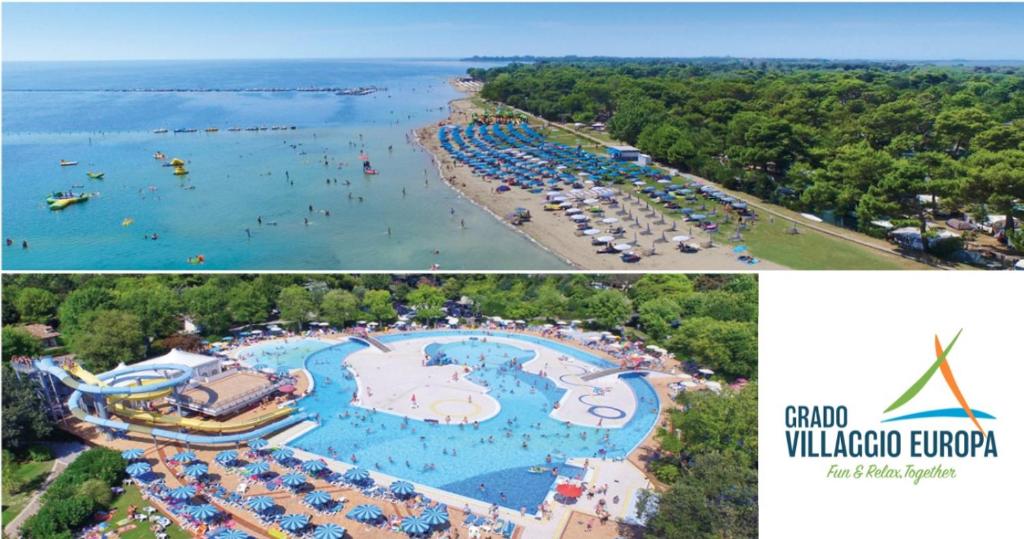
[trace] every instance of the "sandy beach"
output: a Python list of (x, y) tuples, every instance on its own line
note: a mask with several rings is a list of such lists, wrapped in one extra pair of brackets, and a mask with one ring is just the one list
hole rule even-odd
[[(687, 271), (710, 270), (754, 270), (779, 269), (783, 267), (764, 260), (753, 266), (741, 261), (728, 246), (717, 243), (696, 253), (682, 253), (670, 239), (678, 235), (694, 235), (694, 241), (703, 244), (708, 240), (706, 234), (691, 229), (687, 223), (677, 222), (677, 230), (672, 230), (673, 221), (636, 198), (619, 197), (619, 208), (607, 208), (607, 215), (619, 218), (626, 231), (619, 241), (633, 244), (642, 258), (638, 263), (624, 263), (618, 255), (597, 253), (601, 245), (593, 245), (590, 237), (582, 235), (564, 213), (544, 211), (545, 197), (519, 189), (498, 193), (496, 189), (500, 182), (474, 175), (469, 167), (459, 164), (441, 147), (437, 136), (440, 124), (415, 130), (419, 142), (433, 157), (442, 178), (463, 195), (502, 220), (518, 208), (526, 208), (532, 214), (532, 220), (514, 228), (579, 269), (590, 270), (666, 270)], [(467, 124), (475, 107), (470, 97), (451, 101), (448, 123)], [(460, 83), (452, 83), (460, 91), (473, 92), (472, 88)], [(638, 221), (626, 222), (629, 215)]]

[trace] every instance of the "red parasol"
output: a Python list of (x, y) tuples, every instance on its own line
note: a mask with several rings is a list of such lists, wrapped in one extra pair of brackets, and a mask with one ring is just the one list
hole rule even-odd
[(560, 484), (556, 487), (556, 492), (561, 495), (568, 498), (577, 498), (581, 496), (583, 491), (582, 486), (564, 483)]

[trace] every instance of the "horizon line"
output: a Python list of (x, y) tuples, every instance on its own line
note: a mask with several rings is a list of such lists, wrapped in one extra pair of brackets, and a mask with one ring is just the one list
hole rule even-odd
[(688, 56), (637, 56), (564, 54), (560, 55), (508, 54), (476, 54), (469, 56), (377, 56), (357, 57), (333, 56), (232, 58), (228, 57), (192, 58), (106, 58), (84, 59), (2, 59), (2, 64), (27, 63), (77, 63), (100, 62), (164, 62), (215, 61), (290, 61), (313, 60), (346, 60), (357, 61), (361, 60), (420, 61), (465, 61), (496, 59), (533, 58), (540, 60), (575, 60), (598, 59), (625, 60), (678, 60), (682, 61), (703, 60), (787, 61), (846, 62), (860, 62), (879, 63), (896, 62), (922, 64), (953, 63), (960, 62), (981, 62), (997, 64), (1001, 62), (1024, 63), (1024, 58), (951, 58), (929, 59), (895, 58), (878, 58), (804, 57), (796, 56), (788, 57), (716, 55)]

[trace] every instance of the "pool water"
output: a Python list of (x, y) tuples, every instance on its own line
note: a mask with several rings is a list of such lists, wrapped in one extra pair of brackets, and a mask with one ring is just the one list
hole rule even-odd
[[(450, 357), (474, 368), (469, 379), (490, 387), (490, 394), (502, 404), (498, 415), (477, 425), (453, 425), (434, 424), (371, 411), (351, 404), (350, 398), (358, 389), (350, 371), (342, 364), (349, 355), (368, 346), (355, 340), (313, 351), (305, 357), (305, 365), (316, 381), (315, 392), (299, 402), (306, 411), (320, 413), (322, 425), (292, 441), (289, 445), (349, 463), (353, 455), (359, 465), (402, 478), (515, 510), (524, 507), (532, 513), (543, 500), (557, 478), (551, 473), (530, 473), (530, 466), (557, 467), (560, 475), (575, 477), (583, 471), (565, 464), (565, 459), (576, 457), (625, 457), (648, 433), (657, 419), (657, 397), (652, 387), (642, 378), (624, 380), (639, 399), (636, 414), (620, 429), (603, 429), (564, 424), (547, 415), (564, 392), (547, 379), (509, 366), (513, 358), (521, 364), (531, 358), (534, 353), (508, 344), (477, 340), (487, 333), (464, 330), (400, 333), (379, 338), (384, 342), (465, 335), (466, 340), (438, 345)], [(613, 364), (581, 350), (536, 337), (514, 334), (490, 333), (494, 335), (533, 343), (603, 368)], [(286, 366), (295, 367), (296, 357), (315, 347), (306, 340), (266, 349), (269, 356), (258, 360), (265, 364), (273, 357)], [(552, 465), (546, 465), (546, 456), (552, 456)]]

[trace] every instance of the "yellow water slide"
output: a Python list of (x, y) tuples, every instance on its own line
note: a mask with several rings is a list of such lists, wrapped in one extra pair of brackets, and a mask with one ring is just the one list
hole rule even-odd
[[(109, 396), (107, 400), (113, 412), (132, 422), (161, 427), (177, 427), (199, 432), (228, 433), (244, 432), (291, 415), (296, 409), (292, 407), (285, 407), (241, 421), (225, 422), (171, 416), (130, 408), (124, 405), (122, 401), (133, 401), (152, 400), (165, 397), (173, 392), (172, 387), (149, 392)], [(99, 386), (110, 386), (106, 382), (100, 379), (94, 374), (84, 369), (77, 363), (64, 367), (69, 373), (88, 384)], [(161, 383), (164, 379), (145, 380), (141, 385)]]

